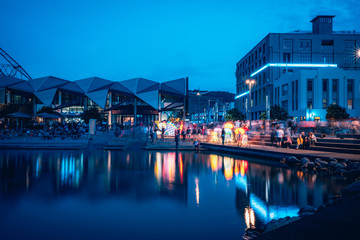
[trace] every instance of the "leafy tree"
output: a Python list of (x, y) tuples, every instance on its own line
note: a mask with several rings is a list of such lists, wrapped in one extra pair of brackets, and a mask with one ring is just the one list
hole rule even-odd
[(347, 113), (346, 109), (336, 104), (332, 104), (327, 108), (326, 119), (347, 119), (349, 118), (349, 114)]
[[(277, 105), (275, 105), (270, 107), (270, 119), (273, 120), (277, 119), (280, 120), (286, 120), (290, 117), (287, 111), (283, 108)], [(266, 112), (262, 112), (260, 115), (260, 119), (265, 120), (266, 120)]]
[(229, 121), (233, 121), (240, 120), (240, 121), (245, 120), (245, 115), (236, 108), (234, 108), (230, 110), (226, 113), (228, 113), (225, 117), (225, 119)]
[(266, 112), (262, 112), (259, 117), (261, 120), (267, 120)]
[(91, 119), (95, 119), (99, 122), (101, 122), (102, 119), (100, 114), (98, 110), (96, 108), (92, 108), (88, 110), (86, 110), (80, 115), (81, 119), (82, 119), (86, 122), (84, 123), (89, 123), (90, 118)]
[(51, 107), (47, 106), (44, 106), (37, 112), (38, 114), (43, 113), (47, 113), (51, 114), (55, 113), (53, 109)]
[(9, 117), (6, 115), (19, 111), (19, 106), (15, 104), (0, 104), (0, 118), (4, 118)]

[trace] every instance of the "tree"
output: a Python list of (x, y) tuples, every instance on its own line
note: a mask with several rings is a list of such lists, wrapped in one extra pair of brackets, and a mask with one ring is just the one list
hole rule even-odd
[[(283, 108), (277, 105), (275, 105), (270, 107), (270, 119), (273, 120), (277, 119), (280, 120), (286, 120), (290, 117), (287, 111)], [(260, 119), (265, 120), (266, 120), (266, 112), (262, 112), (260, 115)]]
[(245, 115), (236, 108), (234, 108), (230, 110), (226, 113), (228, 113), (225, 117), (226, 120), (231, 121), (241, 120), (245, 120)]
[(19, 111), (19, 106), (15, 104), (0, 104), (0, 119), (3, 118), (9, 117), (6, 115)]
[(100, 114), (98, 110), (96, 108), (92, 108), (88, 110), (86, 110), (80, 115), (81, 119), (82, 119), (86, 122), (84, 123), (89, 123), (90, 118), (91, 119), (95, 119), (99, 122), (101, 122), (102, 119)]
[(347, 113), (346, 109), (336, 104), (332, 104), (327, 108), (326, 119), (347, 119), (349, 118), (349, 114)]
[(46, 113), (53, 114), (54, 112), (54, 111), (51, 107), (47, 106), (43, 106), (37, 113), (39, 114), (42, 113)]

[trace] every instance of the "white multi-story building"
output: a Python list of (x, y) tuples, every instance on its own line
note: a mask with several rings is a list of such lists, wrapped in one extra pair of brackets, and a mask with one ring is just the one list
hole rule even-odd
[[(267, 106), (277, 104), (287, 109), (290, 115), (304, 119), (324, 119), (327, 106), (332, 103), (336, 103), (346, 108), (351, 116), (360, 116), (360, 92), (359, 88), (360, 74), (360, 60), (356, 55), (360, 45), (360, 33), (353, 31), (333, 31), (333, 16), (316, 16), (312, 21), (312, 31), (296, 31), (288, 33), (270, 33), (250, 51), (237, 63), (236, 74), (237, 83), (235, 104), (241, 111), (245, 112), (248, 105), (251, 112), (251, 119), (258, 119), (261, 113), (265, 111)], [(251, 100), (247, 105), (247, 100), (249, 96), (249, 87), (246, 83), (246, 79), (255, 79), (256, 84), (251, 87)]]

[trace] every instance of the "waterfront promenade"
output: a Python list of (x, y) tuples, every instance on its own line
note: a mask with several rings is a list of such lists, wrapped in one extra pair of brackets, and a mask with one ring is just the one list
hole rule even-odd
[[(41, 137), (8, 137), (0, 140), (0, 149), (84, 149), (92, 147), (102, 148), (106, 150), (123, 150), (135, 146), (147, 150), (173, 151), (177, 149), (173, 137), (168, 137), (163, 141), (156, 139), (153, 143), (142, 134), (127, 132), (119, 137), (110, 132), (105, 133), (99, 133), (94, 136), (89, 137), (85, 135), (76, 140), (71, 138), (62, 139), (58, 138), (50, 139), (44, 139)], [(340, 152), (333, 152), (310, 149), (302, 149), (296, 150), (292, 148), (277, 148), (272, 146), (253, 144), (249, 144), (244, 147), (240, 147), (233, 143), (225, 143), (225, 145), (218, 143), (208, 143), (204, 141), (200, 141), (200, 150), (204, 150), (227, 153), (243, 156), (259, 157), (266, 159), (279, 161), (281, 158), (295, 156), (299, 158), (303, 157), (307, 157), (311, 159), (320, 158), (329, 158), (346, 159), (354, 161), (360, 161), (360, 154), (356, 154)], [(178, 150), (194, 151), (193, 141), (184, 141), (180, 140)], [(358, 148), (360, 144), (355, 144), (354, 148)], [(337, 139), (332, 139), (335, 146)], [(340, 143), (342, 141), (338, 139)]]

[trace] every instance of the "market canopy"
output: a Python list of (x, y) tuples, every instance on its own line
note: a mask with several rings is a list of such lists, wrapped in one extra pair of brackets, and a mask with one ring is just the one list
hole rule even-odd
[(7, 115), (7, 116), (14, 118), (33, 118), (29, 115), (21, 112), (15, 112)]
[(63, 118), (63, 116), (61, 115), (46, 113), (41, 113), (36, 116), (38, 116), (44, 118), (54, 119), (55, 118)]

